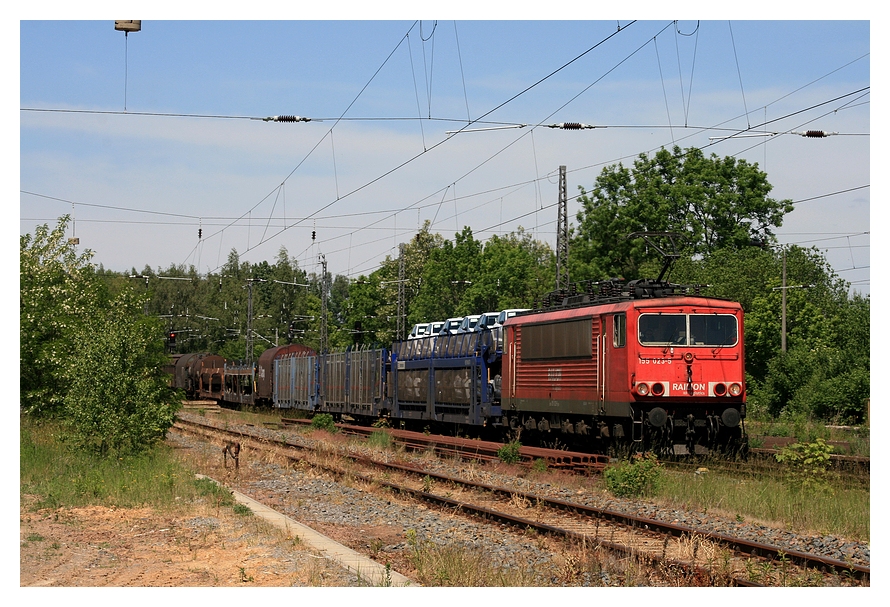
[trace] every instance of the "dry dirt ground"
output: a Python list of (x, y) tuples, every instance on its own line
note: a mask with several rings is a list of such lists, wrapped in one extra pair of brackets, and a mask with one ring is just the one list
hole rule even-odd
[(239, 516), (230, 508), (223, 508), (218, 512), (211, 508), (181, 516), (163, 516), (149, 509), (111, 509), (103, 507), (31, 511), (22, 507), (20, 529), (20, 586), (109, 587), (279, 586), (348, 586), (348, 578), (315, 551), (299, 545), (256, 517)]
[[(91, 587), (223, 587), (356, 586), (357, 580), (317, 551), (288, 536), (256, 516), (238, 515), (233, 508), (206, 503), (191, 504), (175, 513), (160, 513), (150, 508), (132, 509), (97, 507), (33, 510), (34, 497), (24, 495), (20, 502), (20, 586)], [(221, 479), (224, 472), (218, 464), (216, 468), (202, 471)]]

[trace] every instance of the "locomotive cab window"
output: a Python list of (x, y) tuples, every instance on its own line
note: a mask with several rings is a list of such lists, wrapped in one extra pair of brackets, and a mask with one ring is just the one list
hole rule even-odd
[(695, 345), (718, 346), (731, 346), (736, 344), (738, 340), (738, 323), (736, 317), (731, 315), (709, 314), (694, 314), (689, 316), (690, 332)]
[(638, 325), (639, 329), (638, 334), (639, 343), (644, 346), (703, 346), (708, 347), (723, 346), (734, 346), (738, 341), (738, 321), (735, 316), (728, 314), (642, 314), (639, 318)]
[(624, 347), (626, 344), (626, 313), (621, 313), (619, 314), (615, 314), (613, 318), (613, 346), (617, 348)]

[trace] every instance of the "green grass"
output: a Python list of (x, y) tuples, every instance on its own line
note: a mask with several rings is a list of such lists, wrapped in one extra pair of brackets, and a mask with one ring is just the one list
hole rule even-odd
[(383, 449), (391, 449), (394, 443), (391, 435), (386, 429), (378, 429), (373, 431), (367, 440), (367, 446)]
[(241, 516), (249, 516), (253, 514), (252, 510), (248, 506), (238, 503), (240, 504), (234, 504), (233, 511), (237, 514)]
[(231, 495), (208, 480), (196, 480), (193, 471), (184, 467), (167, 446), (160, 446), (143, 455), (121, 458), (104, 458), (70, 449), (60, 438), (59, 428), (55, 424), (43, 422), (37, 423), (22, 415), (20, 423), (20, 496), (33, 496), (32, 507), (36, 509), (96, 505), (123, 507), (152, 506), (161, 509), (169, 509), (208, 494), (221, 505), (231, 502)]
[(836, 441), (848, 444), (848, 451), (834, 450), (837, 454), (865, 457), (870, 457), (870, 430), (869, 426), (851, 427), (831, 427), (822, 422), (816, 422), (808, 419), (774, 420), (754, 420), (749, 418), (746, 422), (746, 428), (750, 438), (751, 447), (759, 448), (763, 446), (760, 437), (769, 436), (792, 437), (802, 442), (812, 442), (819, 438), (828, 441)]
[(830, 491), (807, 490), (796, 487), (780, 472), (752, 477), (743, 477), (713, 471), (698, 475), (691, 471), (685, 472), (667, 470), (664, 475), (664, 481), (655, 501), (671, 507), (706, 510), (748, 522), (766, 522), (777, 523), (792, 531), (835, 535), (868, 542), (870, 535), (870, 493), (868, 489), (848, 486), (835, 482), (830, 485)]

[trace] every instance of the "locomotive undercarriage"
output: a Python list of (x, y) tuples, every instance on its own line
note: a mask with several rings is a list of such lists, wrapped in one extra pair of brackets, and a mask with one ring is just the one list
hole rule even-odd
[(687, 413), (679, 415), (672, 415), (657, 407), (647, 411), (637, 410), (634, 415), (625, 417), (560, 414), (543, 415), (538, 413), (506, 412), (501, 420), (509, 440), (515, 440), (521, 435), (525, 441), (533, 441), (546, 446), (563, 445), (570, 449), (589, 450), (616, 455), (639, 452), (651, 451), (662, 457), (721, 454), (732, 457), (747, 457), (747, 438), (743, 419), (737, 417), (738, 412), (720, 415)]

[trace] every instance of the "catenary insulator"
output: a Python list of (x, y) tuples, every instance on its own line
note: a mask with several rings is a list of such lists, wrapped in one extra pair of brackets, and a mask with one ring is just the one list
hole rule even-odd
[(566, 130), (573, 130), (590, 129), (597, 128), (593, 125), (590, 125), (582, 123), (574, 122), (564, 122), (555, 124), (545, 125), (549, 128), (556, 128)]
[(262, 119), (265, 121), (286, 122), (307, 122), (311, 120), (310, 118), (298, 116), (288, 115), (283, 115), (279, 116), (273, 116)]
[(797, 134), (804, 137), (813, 138), (822, 138), (839, 134), (836, 132), (827, 132), (820, 130), (809, 130), (804, 132), (793, 132), (793, 134)]

